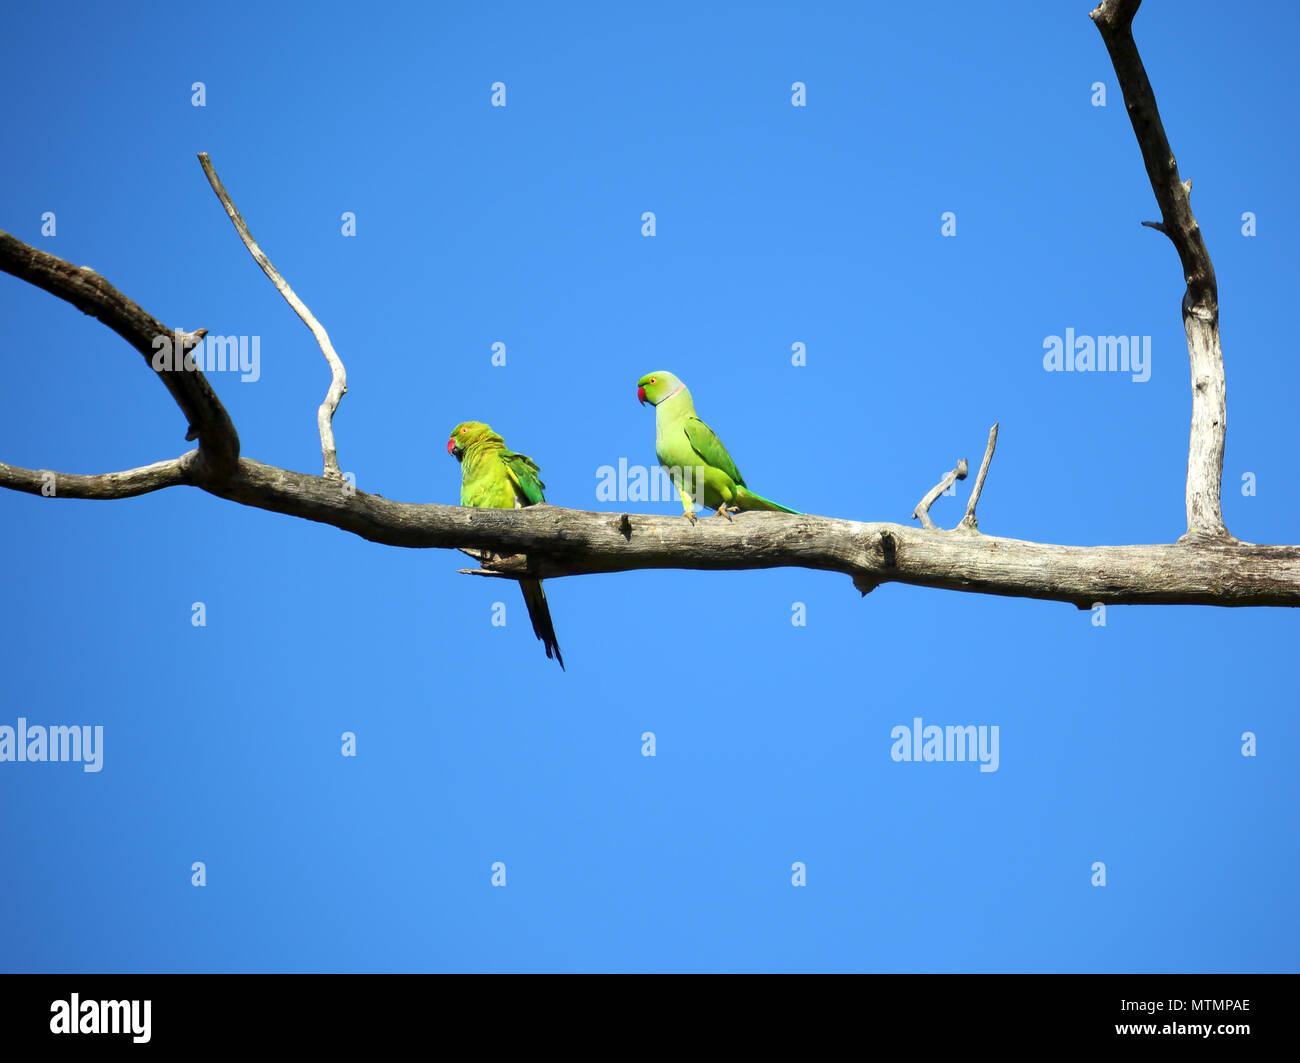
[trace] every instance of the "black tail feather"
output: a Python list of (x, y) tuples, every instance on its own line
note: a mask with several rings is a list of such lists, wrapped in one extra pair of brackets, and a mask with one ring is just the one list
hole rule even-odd
[(542, 583), (538, 580), (521, 580), (520, 585), (536, 637), (543, 642), (548, 659), (555, 658), (564, 671), (565, 667), (556, 636)]

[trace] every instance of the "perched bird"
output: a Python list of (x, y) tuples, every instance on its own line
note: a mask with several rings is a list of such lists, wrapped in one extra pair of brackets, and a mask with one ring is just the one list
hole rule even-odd
[(656, 455), (682, 495), (685, 517), (695, 522), (693, 506), (698, 501), (730, 520), (732, 513), (742, 510), (765, 510), (795, 514), (799, 512), (756, 494), (748, 489), (732, 458), (711, 428), (696, 415), (691, 395), (682, 382), (671, 373), (659, 371), (645, 375), (638, 381), (637, 396), (641, 404), (651, 403), (655, 406), (656, 426)]
[[(544, 502), (544, 484), (539, 478), (539, 467), (530, 457), (507, 450), (502, 437), (485, 424), (471, 421), (459, 424), (452, 430), (446, 450), (460, 462), (462, 473), (460, 504), (464, 506), (513, 509)], [(520, 585), (535, 635), (543, 642), (548, 659), (554, 657), (564, 670), (564, 665), (556, 637), (542, 582), (536, 579), (520, 579)]]

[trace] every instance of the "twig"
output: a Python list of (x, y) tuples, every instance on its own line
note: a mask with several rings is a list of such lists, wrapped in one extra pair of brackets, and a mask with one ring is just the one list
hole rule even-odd
[(976, 515), (976, 509), (993, 455), (998, 437), (999, 425), (996, 421), (990, 430), (984, 456), (970, 497), (968, 501), (966, 512), (962, 520), (953, 530), (978, 531), (978, 523)]
[(474, 569), (464, 568), (456, 570), (461, 574), (500, 578), (515, 579), (529, 575), (527, 555), (515, 553), (500, 555), (488, 550), (461, 546), (456, 549), (475, 560), (481, 566), (491, 566)]
[(324, 476), (328, 479), (342, 480), (332, 428), (332, 419), (342, 397), (347, 392), (346, 371), (330, 340), (327, 332), (275, 268), (253, 238), (246, 223), (235, 206), (215, 170), (207, 153), (199, 153), (198, 158), (212, 187), (246, 247), (276, 288), (311, 331), (327, 361), (332, 375), (332, 381), (326, 397), (318, 409), (317, 418), (324, 462)]
[(958, 480), (964, 480), (968, 474), (967, 460), (962, 458), (955, 469), (949, 471), (940, 482), (931, 489), (917, 505), (912, 515), (912, 519), (919, 519), (924, 529), (936, 529), (936, 525), (928, 513), (929, 508), (939, 496)]

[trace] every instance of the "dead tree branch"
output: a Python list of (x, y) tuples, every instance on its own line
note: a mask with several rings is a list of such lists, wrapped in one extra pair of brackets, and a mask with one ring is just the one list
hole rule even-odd
[(141, 353), (168, 390), (188, 420), (185, 440), (199, 440), (199, 459), (219, 476), (232, 471), (240, 453), (238, 437), (229, 415), (202, 373), (195, 370), (194, 361), (186, 356), (203, 339), (205, 329), (189, 334), (163, 325), (89, 267), (79, 267), (33, 247), (0, 230), (0, 268), (64, 300), (108, 326)]
[(330, 367), (332, 380), (325, 399), (318, 409), (317, 420), (323, 455), (325, 478), (342, 480), (332, 428), (332, 420), (341, 399), (347, 390), (346, 371), (329, 338), (328, 333), (275, 268), (252, 236), (247, 225), (218, 176), (208, 155), (205, 151), (197, 156), (213, 189), (249, 252), (290, 306), (311, 331)]
[(1144, 223), (1168, 236), (1180, 257), (1186, 283), (1182, 312), (1189, 353), (1192, 390), (1192, 412), (1186, 486), (1187, 538), (1230, 538), (1221, 514), (1221, 482), (1226, 433), (1226, 385), (1218, 323), (1217, 281), (1210, 257), (1190, 204), (1191, 180), (1182, 181), (1161, 120), (1154, 94), (1132, 34), (1132, 22), (1142, 0), (1105, 0), (1090, 13), (1110, 55), (1162, 218), (1159, 223)]
[[(942, 534), (901, 525), (757, 512), (739, 513), (732, 524), (720, 521), (689, 523), (676, 516), (586, 512), (545, 505), (506, 510), (398, 502), (362, 491), (344, 492), (334, 481), (241, 458), (235, 476), (212, 483), (194, 475), (193, 452), (175, 461), (191, 473), (185, 481), (230, 501), (337, 527), (383, 545), (411, 548), (467, 548), (484, 552), (483, 570), (545, 578), (650, 569), (737, 570), (795, 567), (842, 572), (870, 588), (888, 581), (951, 590), (1068, 602), (1084, 610), (1096, 604), (1300, 605), (1300, 546), (1260, 546), (1237, 542), (1087, 547), (1042, 544), (998, 537)], [(40, 495), (40, 474), (0, 464), (0, 486)], [(113, 497), (86, 493), (77, 496), (61, 490), (55, 497)], [(58, 483), (74, 482), (67, 474), (57, 473)]]
[(31, 470), (0, 463), (0, 485), (17, 491), (57, 498), (108, 500), (129, 498), (174, 486), (193, 483), (189, 470), (197, 457), (198, 451), (192, 451), (181, 457), (121, 472), (93, 475), (57, 473), (50, 470)]

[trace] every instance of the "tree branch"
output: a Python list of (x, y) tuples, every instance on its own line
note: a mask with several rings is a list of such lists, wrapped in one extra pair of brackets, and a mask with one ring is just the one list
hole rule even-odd
[(1205, 243), (1190, 205), (1191, 180), (1182, 181), (1161, 120), (1154, 94), (1132, 34), (1132, 22), (1142, 0), (1104, 0), (1090, 13), (1110, 55), (1162, 218), (1160, 223), (1143, 223), (1167, 235), (1179, 255), (1186, 283), (1182, 312), (1189, 353), (1193, 401), (1186, 486), (1187, 531), (1183, 539), (1203, 537), (1230, 538), (1221, 514), (1222, 467), (1226, 433), (1226, 385), (1218, 324), (1217, 280)]
[(199, 460), (219, 476), (232, 472), (239, 455), (239, 440), (227, 411), (189, 354), (207, 332), (203, 329), (190, 334), (166, 327), (90, 268), (76, 266), (22, 242), (6, 232), (0, 230), (0, 269), (51, 293), (104, 323), (144, 356), (188, 419), (187, 440), (199, 439)]
[(0, 463), (0, 486), (22, 492), (56, 498), (111, 500), (133, 497), (170, 487), (193, 482), (190, 470), (198, 456), (198, 451), (190, 451), (180, 457), (125, 471), (94, 475), (58, 473), (50, 470), (32, 470)]
[(317, 419), (322, 448), (325, 477), (342, 480), (332, 428), (332, 419), (342, 397), (347, 392), (346, 371), (329, 338), (328, 333), (279, 273), (253, 238), (248, 227), (217, 174), (208, 154), (204, 152), (197, 156), (213, 189), (247, 249), (276, 288), (313, 334), (330, 367), (332, 380), (325, 399), (318, 409)]
[[(675, 516), (585, 512), (544, 505), (512, 510), (404, 503), (350, 489), (337, 481), (282, 469), (241, 457), (235, 476), (206, 482), (184, 467), (187, 456), (148, 468), (235, 502), (338, 527), (376, 543), (405, 548), (467, 548), (481, 556), (481, 574), (550, 578), (645, 569), (740, 570), (793, 567), (842, 572), (868, 588), (889, 582), (969, 592), (1060, 601), (1086, 609), (1095, 604), (1300, 605), (1300, 547), (1207, 541), (1184, 544), (1086, 547), (1043, 544), (996, 537), (941, 534), (895, 524), (757, 512), (738, 513), (733, 523), (701, 521), (695, 527)], [(31, 471), (0, 465), (0, 485), (41, 493)], [(59, 474), (59, 497), (114, 497), (103, 492), (76, 495), (61, 486), (77, 479)]]

